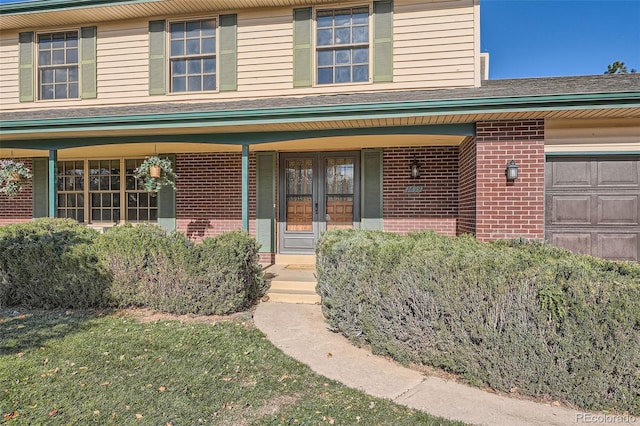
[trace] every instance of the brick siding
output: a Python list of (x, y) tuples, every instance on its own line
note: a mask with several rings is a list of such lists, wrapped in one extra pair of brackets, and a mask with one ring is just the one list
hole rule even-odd
[(459, 173), (460, 177), (459, 196), (459, 213), (457, 234), (475, 234), (476, 220), (476, 144), (473, 137), (469, 137), (461, 144), (459, 152)]
[[(383, 206), (384, 230), (404, 234), (411, 231), (430, 229), (446, 235), (455, 235), (458, 212), (458, 147), (438, 147), (392, 148), (384, 150), (383, 169), (383, 191), (384, 197)], [(420, 165), (420, 177), (414, 180), (409, 173), (415, 155)], [(404, 192), (407, 186), (423, 186), (422, 191), (417, 193)]]
[[(4, 225), (12, 223), (17, 223), (26, 222), (32, 219), (33, 215), (33, 193), (32, 180), (25, 180), (22, 184), (22, 190), (10, 199), (5, 193), (0, 193), (0, 225)], [(16, 159), (16, 161), (22, 162), (32, 171), (32, 163), (31, 159), (23, 159)]]
[[(506, 239), (521, 237), (532, 239), (544, 239), (544, 120), (513, 121), (477, 122), (476, 130), (476, 237), (481, 240)], [(511, 160), (515, 160), (519, 169), (519, 177), (513, 182), (507, 182), (505, 174), (506, 165)]]

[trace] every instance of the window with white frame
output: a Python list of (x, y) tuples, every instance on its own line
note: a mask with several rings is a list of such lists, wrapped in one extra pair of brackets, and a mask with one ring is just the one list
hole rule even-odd
[(212, 19), (205, 19), (170, 23), (170, 67), (170, 92), (189, 92), (212, 91), (217, 89), (216, 20)]
[(45, 34), (38, 34), (37, 44), (38, 52), (38, 79), (39, 99), (45, 100), (60, 99), (70, 99), (79, 98), (79, 68), (78, 31), (65, 31)]
[(369, 82), (370, 45), (369, 40), (369, 6), (325, 10), (317, 10), (316, 15), (316, 81), (318, 85), (329, 84), (359, 82)]

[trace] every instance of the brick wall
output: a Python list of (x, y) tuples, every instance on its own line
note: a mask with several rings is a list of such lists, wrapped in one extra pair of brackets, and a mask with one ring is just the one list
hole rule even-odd
[(461, 144), (459, 152), (459, 213), (457, 234), (475, 234), (476, 220), (476, 144), (473, 137), (469, 137)]
[[(544, 239), (544, 120), (513, 121), (478, 122), (476, 126), (476, 237), (481, 240), (506, 239), (521, 237), (533, 239)], [(513, 182), (507, 182), (505, 174), (506, 165), (512, 159), (516, 161), (519, 169), (519, 177)]]
[[(383, 171), (383, 189), (384, 199), (383, 204), (384, 230), (403, 234), (410, 231), (430, 229), (446, 235), (455, 235), (458, 212), (458, 147), (445, 147), (392, 148), (384, 150)], [(416, 179), (411, 178), (410, 168), (415, 155), (420, 165), (420, 177)], [(405, 192), (406, 186), (423, 186), (422, 192), (417, 193)]]
[[(32, 219), (33, 215), (33, 189), (31, 180), (27, 180), (22, 183), (22, 190), (15, 195), (14, 197), (10, 198), (3, 193), (0, 193), (0, 225), (4, 225), (14, 223), (26, 222)], [(32, 163), (31, 159), (15, 159), (17, 161), (23, 162), (32, 171)]]
[[(176, 194), (176, 214), (177, 230), (186, 234), (190, 239), (197, 240), (207, 237), (242, 228), (242, 202), (241, 198), (242, 184), (242, 176), (241, 172), (242, 160), (241, 153), (216, 153), (180, 154), (176, 156), (177, 189)], [(255, 168), (255, 155), (251, 154), (250, 159), (250, 231), (253, 236), (255, 232)]]

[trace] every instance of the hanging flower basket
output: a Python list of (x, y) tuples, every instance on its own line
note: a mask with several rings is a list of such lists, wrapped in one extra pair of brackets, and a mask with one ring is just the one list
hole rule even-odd
[(134, 170), (134, 176), (140, 181), (142, 189), (148, 192), (157, 193), (163, 186), (170, 186), (176, 188), (175, 183), (176, 175), (173, 170), (171, 161), (167, 158), (161, 158), (157, 156), (152, 156), (145, 159), (145, 161), (138, 167)]
[(10, 197), (15, 196), (22, 188), (23, 181), (31, 178), (32, 175), (29, 169), (21, 162), (17, 162), (13, 160), (0, 160), (0, 191)]

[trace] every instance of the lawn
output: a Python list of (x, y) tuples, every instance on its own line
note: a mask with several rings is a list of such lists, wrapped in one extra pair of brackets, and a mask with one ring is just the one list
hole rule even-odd
[(11, 425), (72, 424), (194, 425), (201, 424), (244, 425), (298, 424), (305, 425), (333, 424), (340, 425), (408, 425), (457, 424), (380, 399), (369, 396), (317, 375), (270, 344), (261, 332), (253, 328), (248, 313), (233, 321), (208, 322), (167, 320), (142, 321), (129, 314), (100, 311), (29, 311), (8, 309), (0, 311), (0, 422)]

